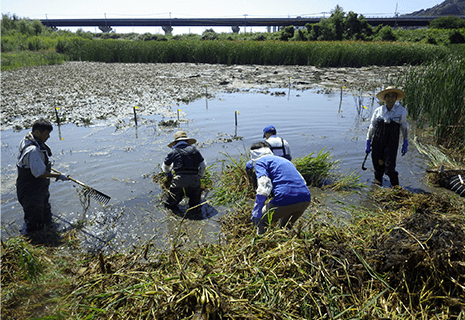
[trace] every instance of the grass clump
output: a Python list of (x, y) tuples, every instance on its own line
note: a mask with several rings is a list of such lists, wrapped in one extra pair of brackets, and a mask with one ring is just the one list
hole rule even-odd
[[(292, 159), (293, 163), (304, 178), (308, 186), (330, 188), (336, 191), (364, 187), (364, 184), (359, 183), (360, 176), (352, 172), (345, 174), (336, 172), (340, 161), (332, 159), (330, 152), (322, 150), (315, 156), (315, 152), (303, 157)], [(225, 153), (226, 159), (222, 161), (222, 170), (216, 183), (214, 189), (214, 199), (215, 203), (222, 205), (233, 203), (237, 205), (246, 205), (239, 203), (250, 201), (255, 199), (255, 191), (252, 179), (247, 174), (245, 169), (248, 159), (244, 154), (237, 159)]]

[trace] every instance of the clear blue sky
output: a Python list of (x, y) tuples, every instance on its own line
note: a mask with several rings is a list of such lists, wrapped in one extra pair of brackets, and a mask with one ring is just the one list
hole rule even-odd
[[(131, 1), (125, 0), (104, 1), (100, 0), (51, 0), (47, 1), (35, 0), (1, 0), (1, 14), (15, 14), (21, 18), (25, 17), (33, 19), (88, 18), (118, 18), (176, 18), (245, 17), (285, 17), (308, 16), (327, 16), (338, 4), (346, 12), (352, 11), (367, 16), (393, 16), (396, 11), (400, 14), (406, 14), (423, 9), (427, 9), (443, 2), (443, 0), (386, 0), (382, 1), (364, 0), (267, 0), (166, 0), (162, 1), (136, 0)], [(149, 30), (138, 27), (134, 28), (115, 28), (116, 32), (140, 32), (162, 33), (161, 28), (153, 28)], [(206, 28), (197, 28), (190, 30), (186, 28), (174, 28), (173, 34), (192, 32), (200, 33)], [(220, 32), (230, 32), (231, 28), (215, 28)], [(257, 29), (251, 31), (265, 31)], [(86, 30), (95, 32), (91, 28)]]

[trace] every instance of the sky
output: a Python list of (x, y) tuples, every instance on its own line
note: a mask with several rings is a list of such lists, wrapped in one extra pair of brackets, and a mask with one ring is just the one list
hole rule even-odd
[[(169, 0), (162, 1), (146, 0), (115, 0), (111, 1), (93, 0), (1, 0), (1, 14), (14, 14), (20, 18), (43, 19), (88, 18), (92, 19), (99, 18), (238, 18), (246, 17), (263, 18), (271, 17), (276, 18), (295, 17), (299, 16), (306, 17), (328, 17), (331, 11), (338, 5), (346, 12), (353, 11), (366, 17), (383, 16), (393, 16), (396, 12), (400, 15), (409, 13), (423, 9), (428, 9), (443, 2), (445, 0), (385, 0), (381, 1), (365, 0), (271, 0)], [(127, 28), (115, 27), (114, 31), (118, 33), (137, 32), (163, 33), (160, 27), (131, 27)], [(199, 28), (175, 27), (172, 34), (193, 33), (201, 33), (210, 27)], [(213, 28), (218, 32), (231, 32), (231, 27)], [(82, 28), (86, 31), (101, 32), (96, 28)], [(266, 30), (258, 28), (246, 31), (258, 32)], [(74, 31), (76, 29), (66, 28)]]

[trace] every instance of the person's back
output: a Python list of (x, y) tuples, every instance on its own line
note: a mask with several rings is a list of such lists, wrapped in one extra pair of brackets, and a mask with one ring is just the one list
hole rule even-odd
[(272, 151), (274, 155), (285, 158), (289, 160), (292, 160), (291, 154), (290, 147), (287, 141), (277, 136), (277, 131), (275, 127), (271, 125), (267, 125), (263, 130), (263, 138), (265, 138), (267, 143), (269, 144)]
[(277, 135), (273, 135), (266, 139), (266, 141), (270, 144), (273, 154), (277, 156), (282, 157), (288, 160), (292, 160), (292, 156), (291, 158), (289, 143), (288, 145), (287, 141), (282, 138), (275, 136)]
[(292, 162), (284, 158), (271, 155), (269, 156), (265, 156), (257, 160), (255, 167), (257, 177), (266, 176), (271, 180), (273, 187), (273, 192), (274, 196), (271, 202), (276, 205), (283, 206), (310, 200), (310, 193), (305, 181), (301, 174), (297, 170)]

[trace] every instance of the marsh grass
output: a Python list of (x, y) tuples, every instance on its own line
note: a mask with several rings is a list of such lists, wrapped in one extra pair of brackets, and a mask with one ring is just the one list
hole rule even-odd
[(284, 65), (312, 65), (320, 67), (357, 67), (373, 65), (397, 65), (410, 64), (414, 65), (430, 61), (442, 60), (451, 54), (451, 49), (444, 46), (436, 46), (420, 43), (380, 42), (342, 41), (289, 42), (277, 41), (226, 41), (222, 40), (202, 41), (187, 40), (173, 41), (136, 41), (108, 39), (104, 40), (93, 40), (76, 38), (61, 46), (67, 48), (62, 52), (70, 56), (72, 60), (98, 61), (102, 62), (149, 63), (168, 63), (179, 62), (224, 64), (228, 65), (235, 64)]
[(442, 61), (435, 61), (409, 70), (398, 79), (397, 84), (404, 89), (406, 96), (403, 100), (408, 109), (410, 116), (417, 121), (420, 126), (427, 126), (435, 128), (437, 142), (447, 147), (458, 148), (465, 148), (465, 58), (461, 57), (451, 57)]
[(66, 56), (57, 53), (53, 51), (31, 52), (33, 51), (20, 51), (12, 53), (1, 53), (1, 70), (4, 71), (11, 70), (15, 70), (26, 66), (30, 66), (51, 65), (60, 64), (68, 60)]
[[(190, 238), (184, 231), (174, 234), (167, 249), (161, 252), (149, 244), (126, 253), (106, 255), (72, 255), (66, 260), (67, 269), (58, 266), (63, 263), (53, 257), (63, 251), (42, 253), (51, 263), (44, 263), (44, 272), (51, 270), (62, 270), (55, 281), (63, 283), (62, 294), (50, 289), (57, 284), (50, 280), (28, 284), (53, 291), (57, 298), (43, 302), (41, 315), (61, 319), (112, 319), (116, 318), (135, 319), (382, 319), (462, 319), (465, 314), (465, 274), (463, 246), (465, 242), (464, 203), (445, 195), (413, 194), (403, 188), (378, 189), (371, 195), (378, 205), (376, 211), (354, 207), (351, 219), (335, 223), (337, 214), (311, 205), (308, 215), (301, 217), (293, 230), (273, 228), (262, 236), (257, 236), (249, 220), (250, 212), (248, 208), (238, 206), (234, 212), (220, 219), (224, 235), (217, 242), (183, 246), (184, 238)], [(38, 306), (32, 302), (40, 292), (28, 289), (27, 283), (18, 284), (12, 279), (6, 280), (2, 271), (2, 316), (26, 320)], [(18, 255), (5, 255), (2, 251), (2, 267), (13, 264)], [(36, 253), (43, 252), (40, 247), (31, 247)], [(17, 300), (20, 291), (24, 296)]]
[[(292, 161), (305, 180), (308, 186), (330, 188), (337, 191), (343, 190), (347, 190), (365, 187), (365, 185), (359, 182), (360, 175), (357, 175), (354, 171), (346, 173), (338, 172), (337, 171), (340, 160), (333, 160), (330, 152), (322, 150), (315, 156), (315, 152), (300, 158), (294, 158)], [(241, 206), (251, 202), (255, 199), (255, 188), (252, 180), (247, 174), (245, 170), (248, 159), (244, 154), (237, 158), (227, 154), (223, 154), (226, 158), (221, 161), (221, 170), (213, 189), (214, 193), (213, 198), (215, 203), (220, 205), (233, 204)]]
[(4, 254), (9, 256), (8, 261), (14, 261), (16, 264), (6, 266), (2, 265), (2, 284), (4, 275), (10, 279), (27, 280), (32, 282), (37, 281), (44, 271), (40, 259), (40, 255), (37, 254), (39, 250), (34, 250), (33, 246), (24, 239), (22, 238), (11, 238), (4, 243), (2, 242), (3, 251), (2, 255)]

